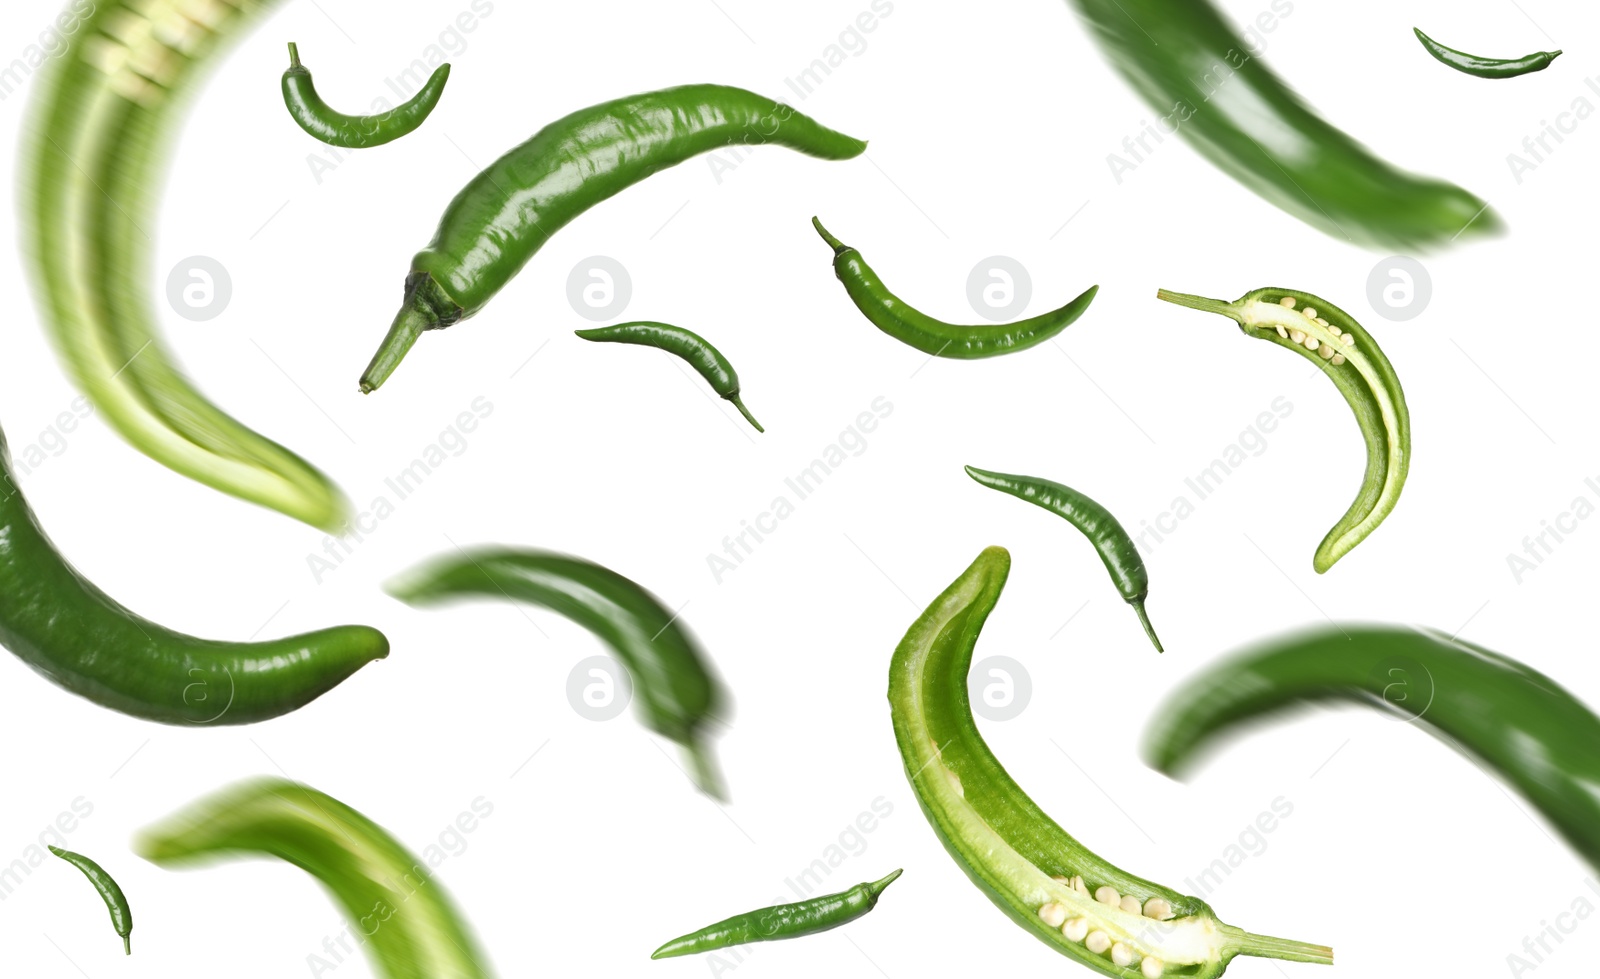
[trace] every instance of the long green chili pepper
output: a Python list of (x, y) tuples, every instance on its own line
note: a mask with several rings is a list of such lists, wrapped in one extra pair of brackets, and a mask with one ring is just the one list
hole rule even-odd
[(977, 359), (1022, 351), (1052, 338), (1076, 321), (1089, 306), (1099, 289), (1094, 285), (1062, 307), (1031, 318), (1001, 325), (956, 325), (937, 320), (910, 306), (888, 289), (859, 251), (832, 236), (814, 216), (811, 221), (822, 239), (834, 249), (833, 267), (851, 300), (873, 325), (897, 340), (930, 355), (956, 359)]
[(289, 113), (303, 131), (327, 144), (345, 148), (365, 148), (379, 146), (404, 136), (418, 128), (431, 113), (441, 97), (450, 73), (450, 63), (441, 64), (411, 99), (388, 111), (371, 115), (348, 115), (333, 110), (316, 92), (310, 71), (301, 64), (296, 42), (289, 42), (290, 65), (281, 78), (282, 95)]
[(1149, 591), (1148, 575), (1135, 543), (1116, 519), (1107, 509), (1086, 495), (1059, 483), (1035, 477), (997, 473), (965, 466), (966, 473), (980, 484), (1026, 501), (1063, 517), (1090, 540), (1123, 598), (1135, 611), (1147, 635), (1159, 653), (1164, 651), (1147, 615), (1144, 605)]
[(1494, 772), (1518, 790), (1594, 868), (1600, 864), (1600, 717), (1556, 681), (1513, 659), (1437, 631), (1373, 624), (1344, 624), (1278, 636), (1204, 670), (1178, 690), (1153, 718), (1146, 739), (1146, 756), (1152, 766), (1169, 774), (1187, 771), (1202, 756), (1246, 725), (1299, 704), (1333, 701), (1362, 703), (1406, 718)]
[(4, 436), (0, 433), (0, 634), (0, 643), (48, 680), (99, 705), (134, 716), (171, 724), (247, 724), (278, 716), (310, 703), (371, 661), (388, 655), (388, 642), (380, 632), (363, 626), (345, 626), (264, 642), (219, 642), (183, 635), (134, 614), (97, 589), (58, 554), (13, 482)]
[(133, 926), (131, 908), (120, 886), (97, 862), (80, 854), (49, 845), (50, 852), (78, 869), (90, 881), (107, 907), (114, 930), (123, 941), (126, 955), (131, 955), (130, 935)]
[(901, 875), (902, 870), (898, 869), (878, 881), (861, 883), (846, 891), (736, 915), (665, 943), (651, 955), (652, 960), (698, 953), (736, 945), (801, 937), (832, 929), (862, 917), (874, 908), (882, 892)]
[(1246, 335), (1288, 347), (1318, 366), (1340, 391), (1350, 405), (1366, 443), (1367, 463), (1360, 491), (1343, 517), (1330, 529), (1315, 552), (1313, 565), (1318, 574), (1326, 571), (1377, 528), (1396, 505), (1408, 472), (1410, 451), (1409, 413), (1396, 371), (1370, 334), (1346, 312), (1309, 293), (1272, 287), (1254, 290), (1233, 303), (1159, 289), (1158, 299), (1232, 318)]
[(1207, 979), (1220, 975), (1236, 955), (1332, 964), (1331, 948), (1259, 935), (1219, 922), (1207, 903), (1134, 876), (1101, 859), (1065, 832), (1012, 781), (981, 737), (970, 710), (968, 675), (976, 641), (1005, 584), (1011, 560), (1005, 549), (991, 546), (917, 618), (894, 652), (890, 671), (889, 698), (894, 730), (909, 782), (927, 819), (953, 859), (1003, 912), (1050, 947), (1107, 976), (1153, 978), (1168, 974)]
[(1544, 70), (1563, 51), (1537, 52), (1515, 59), (1496, 59), (1479, 57), (1444, 45), (1434, 40), (1419, 29), (1414, 28), (1414, 33), (1429, 54), (1442, 63), (1464, 73), (1478, 77), (1494, 79), (1507, 78)]
[(482, 548), (445, 555), (401, 575), (386, 586), (392, 596), (418, 607), (466, 598), (483, 597), (521, 601), (547, 608), (581, 625), (607, 644), (630, 673), (643, 722), (650, 730), (683, 746), (690, 762), (690, 776), (700, 790), (718, 799), (726, 798), (717, 767), (704, 738), (704, 727), (719, 715), (726, 698), (700, 646), (676, 614), (640, 585), (608, 568), (577, 557), (533, 549)]
[(688, 362), (711, 386), (718, 395), (731, 402), (759, 433), (765, 430), (741, 402), (739, 376), (728, 360), (713, 346), (697, 334), (686, 329), (659, 322), (640, 321), (599, 328), (574, 331), (578, 337), (592, 341), (644, 345), (664, 350)]
[[(1220, 169), (1272, 204), (1329, 235), (1368, 247), (1405, 251), (1447, 245), (1466, 232), (1483, 233), (1498, 230), (1499, 220), (1486, 202), (1458, 186), (1395, 169), (1343, 131), (1327, 123), (1266, 66), (1256, 46), (1238, 36), (1221, 13), (1205, 0), (1072, 0), (1075, 7), (1124, 81), (1162, 118), (1145, 131), (1157, 142), (1174, 132)], [(1136, 148), (1128, 151), (1132, 160), (1114, 154), (1108, 161), (1117, 177), (1143, 160)], [(1137, 141), (1149, 149), (1144, 132)]]
[(195, 390), (162, 344), (148, 294), (149, 261), (166, 146), (181, 125), (183, 97), (226, 39), (270, 8), (275, 0), (148, 0), (102, 0), (63, 43), (35, 102), (30, 140), (25, 147), (24, 233), (31, 253), (36, 292), (51, 336), (76, 383), (108, 421), (132, 446), (169, 468), (222, 491), (333, 532), (343, 524), (347, 503), (326, 476), (296, 455), (241, 425)]
[(445, 328), (480, 311), (524, 266), (552, 235), (591, 207), (659, 171), (732, 143), (781, 145), (822, 159), (841, 160), (861, 155), (866, 143), (825, 127), (794, 109), (740, 88), (702, 83), (636, 95), (582, 109), (550, 124), (491, 164), (464, 187), (445, 210), (431, 243), (413, 258), (401, 310), (360, 381), (363, 393), (377, 389), (395, 369), (423, 331)]
[(354, 809), (313, 788), (279, 779), (262, 778), (235, 785), (198, 801), (141, 834), (135, 846), (143, 857), (163, 867), (187, 866), (219, 858), (260, 855), (279, 858), (313, 875), (338, 903), (353, 926), (360, 929), (375, 974), (386, 979), (487, 979), (492, 974), (470, 931), (428, 862), (414, 855), (376, 823)]

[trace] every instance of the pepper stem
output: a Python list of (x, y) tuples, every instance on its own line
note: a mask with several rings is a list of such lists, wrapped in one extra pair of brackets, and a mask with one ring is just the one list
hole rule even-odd
[(1239, 315), (1233, 303), (1189, 294), (1174, 292), (1158, 288), (1157, 299), (1169, 302), (1186, 307), (1219, 314), (1239, 321)]
[(125, 950), (125, 955), (131, 955), (131, 943), (129, 935), (124, 935), (123, 938)]
[(850, 248), (828, 232), (817, 217), (813, 215), (812, 222), (814, 227), (822, 238), (834, 249), (835, 255), (841, 254)]
[(1229, 925), (1221, 925), (1222, 930), (1227, 935), (1227, 946), (1234, 954), (1328, 965), (1333, 965), (1333, 950), (1325, 946), (1251, 933)]
[(288, 42), (288, 48), (291, 61), (290, 68), (297, 68), (302, 67), (296, 42)]
[(360, 380), (361, 393), (370, 393), (382, 385), (393, 372), (422, 333), (436, 325), (437, 317), (418, 297), (408, 296), (407, 301), (392, 323), (387, 335)]
[(728, 802), (728, 797), (714, 758), (703, 743), (697, 739), (686, 742), (683, 746), (689, 762), (689, 774), (696, 787), (719, 802)]
[(742, 402), (738, 394), (734, 393), (726, 396), (726, 399), (730, 401), (739, 411), (748, 422), (759, 432), (764, 433), (764, 429), (760, 423), (756, 420)]
[(1146, 633), (1159, 653), (1163, 653), (1164, 649), (1153, 628), (1145, 609), (1143, 600), (1129, 602), (1134, 609)]

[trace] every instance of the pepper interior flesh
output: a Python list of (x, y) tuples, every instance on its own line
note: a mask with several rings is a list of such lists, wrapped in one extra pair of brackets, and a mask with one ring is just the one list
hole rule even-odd
[(1034, 317), (1006, 324), (960, 325), (943, 322), (915, 309), (891, 292), (859, 252), (832, 236), (814, 216), (812, 222), (819, 235), (834, 249), (833, 267), (851, 300), (873, 325), (897, 340), (930, 355), (955, 359), (977, 359), (1022, 351), (1055, 337), (1078, 319), (1090, 305), (1099, 287), (1094, 285), (1062, 307)]
[(416, 130), (431, 113), (441, 97), (450, 73), (450, 64), (446, 63), (438, 67), (413, 97), (400, 105), (384, 112), (370, 115), (348, 115), (332, 109), (317, 93), (309, 70), (300, 61), (297, 44), (291, 41), (288, 45), (291, 63), (281, 78), (282, 95), (291, 117), (308, 134), (327, 144), (344, 148), (368, 148), (385, 144)]
[(79, 388), (123, 438), (147, 456), (194, 480), (332, 532), (344, 525), (347, 503), (330, 480), (300, 457), (240, 424), (200, 394), (176, 365), (159, 334), (148, 291), (151, 244), (167, 147), (182, 121), (182, 97), (227, 38), (264, 13), (276, 0), (219, 3), (214, 0), (103, 0), (65, 42), (36, 98), (25, 148), (23, 221), (35, 286), (48, 331)]
[(779, 905), (737, 915), (667, 942), (651, 954), (652, 959), (669, 958), (754, 942), (788, 939), (806, 936), (835, 928), (861, 917), (873, 909), (883, 891), (901, 875), (902, 870), (898, 869), (878, 881), (862, 883), (846, 891), (788, 904)]
[(53, 845), (47, 845), (50, 852), (79, 870), (89, 880), (107, 907), (115, 933), (123, 940), (126, 955), (131, 955), (131, 930), (133, 925), (130, 905), (118, 883), (95, 861), (78, 853), (62, 849)]
[(1052, 948), (1105, 975), (1217, 977), (1238, 954), (1331, 965), (1331, 948), (1253, 934), (1220, 922), (1205, 902), (1134, 876), (1099, 858), (1059, 827), (1010, 778), (978, 733), (968, 700), (968, 673), (977, 638), (1005, 583), (1011, 559), (1003, 548), (990, 547), (919, 617), (896, 648), (890, 670), (889, 698), (895, 733), (908, 779), (927, 819), (954, 860), (1002, 911)]
[(1232, 735), (1297, 705), (1335, 701), (1366, 705), (1407, 718), (1514, 786), (1595, 869), (1600, 863), (1600, 717), (1559, 683), (1520, 662), (1438, 631), (1377, 624), (1349, 623), (1279, 636), (1205, 669), (1186, 683), (1155, 713), (1146, 735), (1145, 755), (1152, 767), (1169, 774), (1185, 772)]
[(1453, 184), (1399, 170), (1323, 119), (1267, 66), (1258, 45), (1239, 36), (1222, 13), (1205, 0), (1073, 0), (1073, 5), (1122, 79), (1161, 117), (1145, 132), (1156, 141), (1175, 132), (1224, 172), (1278, 208), (1332, 236), (1363, 246), (1403, 251), (1447, 246), (1460, 237), (1497, 231), (1501, 223), (1485, 201)]
[(280, 779), (262, 778), (232, 786), (195, 803), (142, 833), (135, 847), (144, 858), (164, 867), (186, 866), (232, 857), (267, 855), (293, 864), (315, 877), (343, 909), (353, 929), (359, 928), (375, 974), (388, 979), (487, 979), (491, 974), (473, 936), (428, 863), (415, 856), (377, 824), (349, 806), (313, 788)]
[(719, 396), (731, 403), (759, 433), (765, 430), (742, 403), (739, 377), (726, 357), (715, 347), (699, 335), (687, 329), (664, 323), (649, 321), (638, 321), (599, 328), (574, 331), (579, 338), (595, 342), (612, 342), (648, 346), (663, 350), (684, 360), (703, 377)]
[(1483, 78), (1509, 78), (1545, 69), (1563, 51), (1537, 52), (1515, 59), (1494, 59), (1477, 56), (1446, 46), (1434, 40), (1419, 29), (1414, 28), (1414, 33), (1427, 51), (1437, 60), (1461, 72)]
[(1159, 289), (1158, 299), (1232, 318), (1246, 335), (1292, 349), (1322, 370), (1345, 398), (1355, 416), (1366, 445), (1367, 464), (1357, 498), (1319, 544), (1314, 556), (1314, 569), (1321, 574), (1373, 532), (1395, 507), (1408, 473), (1410, 449), (1409, 413), (1397, 374), (1377, 343), (1348, 313), (1309, 293), (1273, 287), (1252, 291), (1233, 303)]
[(703, 83), (639, 94), (582, 109), (552, 123), (484, 169), (457, 194), (445, 211), (431, 243), (413, 257), (401, 310), (361, 379), (361, 391), (370, 393), (385, 381), (424, 331), (446, 328), (479, 312), (557, 231), (591, 207), (659, 171), (706, 152), (735, 144), (777, 144), (821, 159), (842, 160), (861, 155), (867, 143), (828, 128), (789, 107), (743, 89)]

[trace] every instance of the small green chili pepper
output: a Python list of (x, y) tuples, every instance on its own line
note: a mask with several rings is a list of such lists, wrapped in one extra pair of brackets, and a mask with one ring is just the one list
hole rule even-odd
[(665, 943), (650, 956), (652, 960), (698, 953), (742, 944), (802, 937), (832, 929), (855, 920), (873, 910), (882, 891), (901, 875), (902, 870), (898, 869), (878, 881), (862, 883), (846, 891), (793, 903), (774, 906), (734, 916)]
[(599, 328), (574, 331), (578, 337), (592, 341), (644, 345), (664, 350), (688, 362), (711, 386), (718, 395), (731, 402), (758, 432), (765, 431), (741, 402), (739, 377), (727, 359), (713, 346), (697, 334), (683, 328), (659, 322), (640, 321)]
[(1580, 855), (1600, 870), (1600, 718), (1566, 688), (1523, 663), (1438, 631), (1372, 624), (1347, 624), (1288, 634), (1259, 644), (1232, 659), (1208, 667), (1181, 687), (1155, 715), (1147, 732), (1145, 755), (1152, 767), (1169, 774), (1190, 770), (1198, 759), (1252, 723), (1297, 705), (1332, 701), (1361, 703), (1404, 717), (1500, 776), (1528, 800)]
[(279, 716), (309, 703), (373, 660), (385, 657), (390, 647), (381, 632), (362, 626), (346, 626), (265, 642), (219, 642), (183, 635), (132, 613), (90, 583), (56, 551), (13, 481), (4, 436), (0, 431), (0, 550), (0, 643), (51, 682), (98, 704), (130, 715), (171, 724), (245, 724)]
[(388, 593), (411, 605), (426, 606), (454, 599), (485, 597), (521, 601), (547, 608), (581, 625), (605, 642), (629, 671), (644, 723), (649, 729), (683, 746), (690, 761), (690, 775), (699, 789), (718, 799), (726, 798), (714, 760), (704, 742), (704, 728), (721, 710), (726, 698), (699, 645), (678, 616), (640, 585), (608, 568), (577, 557), (530, 549), (481, 548), (440, 557), (404, 574), (387, 584)]
[(428, 861), (415, 856), (376, 823), (333, 797), (310, 787), (279, 779), (263, 778), (231, 786), (195, 803), (142, 833), (135, 847), (144, 858), (163, 867), (195, 865), (216, 857), (267, 855), (289, 862), (314, 876), (340, 905), (371, 959), (374, 974), (387, 979), (489, 979), (487, 961)]
[(308, 134), (327, 144), (344, 148), (367, 148), (385, 144), (408, 134), (418, 128), (435, 108), (443, 92), (450, 72), (450, 63), (442, 64), (411, 99), (388, 111), (371, 115), (348, 115), (336, 111), (326, 104), (316, 92), (310, 71), (301, 64), (296, 43), (288, 42), (291, 65), (284, 73), (281, 80), (282, 95), (291, 117)]
[(861, 155), (867, 144), (826, 127), (792, 108), (743, 89), (702, 83), (640, 94), (582, 109), (551, 123), (484, 169), (457, 194), (445, 211), (431, 243), (412, 258), (402, 308), (360, 381), (363, 393), (377, 389), (395, 369), (423, 331), (446, 328), (479, 312), (557, 231), (591, 207), (659, 171), (706, 152), (737, 143), (781, 145), (822, 159), (841, 160)]
[(80, 854), (49, 845), (50, 852), (80, 870), (95, 888), (107, 907), (116, 934), (122, 938), (126, 955), (131, 955), (130, 935), (133, 926), (130, 906), (120, 886), (97, 862)]
[(977, 359), (1022, 351), (1054, 337), (1076, 321), (1089, 306), (1098, 291), (1094, 285), (1062, 307), (1031, 318), (1000, 325), (956, 325), (937, 320), (910, 306), (889, 290), (860, 253), (833, 237), (814, 216), (811, 222), (824, 241), (834, 249), (833, 267), (851, 300), (873, 325), (897, 340), (930, 355), (956, 359)]
[(1156, 978), (1167, 974), (1206, 979), (1220, 975), (1236, 955), (1332, 964), (1331, 948), (1254, 934), (1218, 921), (1209, 904), (1124, 872), (1093, 853), (1059, 827), (1010, 778), (981, 737), (969, 707), (968, 676), (977, 638), (1004, 588), (1011, 560), (1005, 548), (990, 547), (923, 612), (895, 649), (890, 669), (889, 698), (894, 730), (908, 780), (929, 823), (954, 860), (997, 907), (1050, 947), (1107, 976)]
[(1158, 652), (1164, 651), (1147, 615), (1144, 605), (1149, 591), (1148, 575), (1135, 543), (1116, 519), (1106, 508), (1087, 496), (1060, 483), (1034, 477), (997, 473), (966, 466), (964, 471), (980, 484), (1026, 501), (1057, 514), (1068, 521), (1090, 540), (1124, 600), (1133, 607), (1146, 633)]
[(1545, 69), (1563, 51), (1538, 52), (1514, 59), (1494, 59), (1475, 56), (1441, 44), (1431, 38), (1419, 29), (1414, 28), (1414, 33), (1430, 55), (1442, 63), (1464, 73), (1478, 77), (1494, 79), (1513, 77)]
[(1348, 313), (1309, 293), (1279, 288), (1256, 289), (1233, 303), (1159, 289), (1158, 298), (1176, 304), (1233, 318), (1245, 334), (1290, 348), (1320, 368), (1350, 404), (1366, 443), (1367, 464), (1360, 490), (1347, 512), (1326, 535), (1314, 554), (1314, 570), (1323, 573), (1376, 529), (1396, 505), (1408, 472), (1410, 449), (1409, 411), (1395, 370), (1374, 339)]

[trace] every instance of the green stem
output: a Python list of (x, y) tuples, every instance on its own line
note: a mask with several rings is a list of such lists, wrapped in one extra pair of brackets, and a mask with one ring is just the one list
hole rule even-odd
[(123, 938), (125, 950), (125, 955), (131, 955), (131, 943), (129, 935), (124, 935)]
[(1155, 632), (1144, 607), (1144, 601), (1129, 602), (1136, 612), (1145, 632), (1159, 653), (1165, 652), (1163, 647)]
[(290, 69), (302, 67), (296, 42), (288, 42), (288, 46), (291, 62)]
[(397, 315), (380, 347), (360, 379), (361, 393), (370, 393), (382, 385), (397, 367), (422, 333), (434, 326), (437, 321), (431, 310), (422, 303), (408, 298), (407, 303)]
[(739, 411), (743, 416), (758, 432), (764, 433), (764, 428), (753, 416), (748, 410), (742, 402), (738, 394), (729, 394), (727, 398)]
[(1180, 293), (1158, 288), (1157, 299), (1169, 302), (1186, 307), (1219, 314), (1238, 321), (1239, 315), (1233, 303), (1190, 294)]
[(1229, 925), (1221, 925), (1222, 929), (1228, 938), (1228, 946), (1235, 954), (1276, 959), (1329, 965), (1333, 965), (1333, 950), (1325, 946), (1251, 933)]
[(833, 248), (836, 255), (841, 254), (850, 248), (828, 232), (817, 217), (813, 216), (812, 221), (814, 227), (822, 238)]

